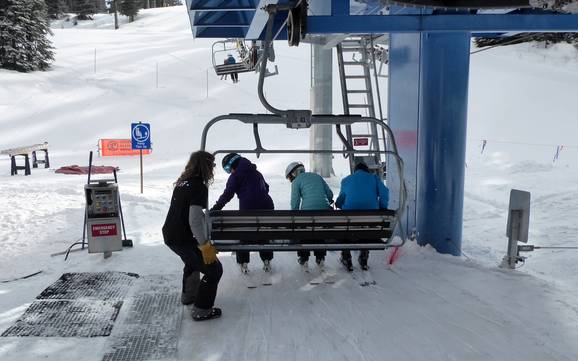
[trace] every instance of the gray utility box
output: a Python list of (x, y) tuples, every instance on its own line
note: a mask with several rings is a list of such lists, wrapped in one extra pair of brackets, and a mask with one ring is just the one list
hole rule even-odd
[(89, 253), (108, 253), (122, 250), (122, 245), (119, 204), (119, 197), (117, 183), (102, 182), (85, 185), (88, 249)]

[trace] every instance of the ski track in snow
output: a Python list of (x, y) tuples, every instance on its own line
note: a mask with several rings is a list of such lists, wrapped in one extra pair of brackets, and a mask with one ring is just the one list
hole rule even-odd
[[(512, 272), (496, 268), (507, 248), (505, 233), (509, 192), (512, 187), (532, 192), (530, 244), (545, 246), (577, 246), (578, 152), (575, 137), (578, 132), (573, 106), (578, 82), (578, 63), (573, 47), (559, 44), (547, 51), (524, 44), (472, 55), (471, 66), (463, 238), (464, 257), (443, 256), (409, 242), (392, 270), (386, 269), (383, 252), (371, 252), (370, 267), (377, 284), (365, 288), (339, 265), (337, 252), (328, 252), (327, 263), (335, 272), (335, 284), (312, 285), (298, 266), (295, 253), (274, 255), (273, 285), (247, 289), (239, 277), (235, 258), (226, 252), (219, 255), (225, 269), (216, 302), (223, 310), (223, 318), (205, 323), (194, 323), (187, 307), (180, 328), (178, 360), (259, 360), (468, 361), (508, 360), (533, 361), (575, 361), (578, 357), (578, 287), (577, 251), (542, 250), (531, 253), (524, 268)], [(148, 274), (179, 274), (181, 261), (163, 245), (161, 231), (173, 184), (192, 150), (198, 149), (202, 127), (217, 114), (237, 112), (256, 113), (265, 111), (256, 100), (257, 76), (243, 73), (239, 84), (219, 80), (213, 73), (210, 57), (211, 40), (192, 39), (184, 7), (144, 10), (135, 23), (125, 24), (116, 32), (111, 29), (110, 16), (99, 16), (94, 23), (81, 23), (78, 29), (55, 29), (56, 63), (51, 71), (25, 74), (0, 70), (0, 149), (49, 141), (52, 169), (33, 169), (30, 177), (10, 177), (8, 158), (0, 157), (0, 280), (7, 280), (43, 270), (41, 274), (25, 280), (0, 284), (0, 333), (9, 327), (43, 289), (65, 272), (120, 271)], [(153, 154), (144, 158), (145, 175), (144, 194), (140, 194), (138, 161), (134, 158), (96, 158), (94, 163), (120, 166), (119, 183), (128, 235), (136, 246), (116, 253), (109, 260), (82, 252), (72, 253), (68, 261), (48, 255), (63, 250), (82, 236), (84, 176), (57, 175), (52, 170), (67, 164), (87, 165), (88, 153), (100, 138), (127, 138), (130, 122), (141, 120), (152, 123)], [(0, 360), (102, 360), (107, 339), (0, 338)], [(266, 78), (266, 97), (278, 107), (309, 108), (309, 47), (290, 48), (280, 43), (275, 45), (280, 76)], [(287, 163), (296, 159), (307, 163), (307, 156), (264, 156), (255, 161), (267, 180), (277, 209), (288, 208), (291, 186), (282, 176)], [(253, 147), (251, 130), (229, 121), (211, 129), (208, 140), (211, 150)], [(265, 147), (308, 148), (308, 134), (263, 126), (260, 133)], [(341, 177), (347, 173), (346, 159), (334, 158), (336, 176), (327, 181), (337, 195)], [(226, 175), (218, 168), (208, 201), (213, 203), (226, 183)], [(249, 269), (260, 280), (261, 262), (254, 252)], [(556, 163), (552, 161), (556, 145), (567, 144)], [(334, 86), (334, 107), (338, 110), (342, 99)], [(127, 307), (123, 306), (115, 327), (120, 327)], [(481, 155), (480, 139), (489, 139), (485, 151)], [(160, 68), (158, 88), (156, 84), (156, 65)], [(93, 67), (95, 48), (97, 56), (96, 74)], [(235, 198), (227, 209), (238, 207)], [(539, 91), (540, 101), (532, 101)]]

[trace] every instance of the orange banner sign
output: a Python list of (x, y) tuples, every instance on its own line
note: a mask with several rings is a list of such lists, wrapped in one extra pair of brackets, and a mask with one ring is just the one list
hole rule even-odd
[[(134, 156), (140, 154), (140, 150), (133, 150), (131, 144), (131, 139), (100, 139), (99, 144), (100, 156)], [(152, 150), (145, 149), (141, 151), (143, 155), (150, 154)]]

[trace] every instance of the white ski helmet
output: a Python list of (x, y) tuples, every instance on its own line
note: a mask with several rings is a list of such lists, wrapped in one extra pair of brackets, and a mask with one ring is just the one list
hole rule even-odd
[(286, 168), (285, 175), (286, 179), (292, 180), (298, 176), (301, 173), (305, 171), (304, 165), (302, 163), (298, 162), (291, 162)]

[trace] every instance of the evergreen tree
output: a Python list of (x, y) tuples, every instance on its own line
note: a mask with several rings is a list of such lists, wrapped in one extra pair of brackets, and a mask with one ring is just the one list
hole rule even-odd
[(72, 11), (78, 15), (78, 20), (92, 20), (92, 15), (96, 12), (96, 8), (94, 0), (75, 0), (71, 1), (69, 0), (69, 5)]
[(51, 19), (59, 19), (61, 15), (68, 11), (69, 10), (64, 0), (45, 0), (47, 7), (48, 14)]
[(572, 33), (520, 33), (515, 35), (506, 37), (479, 37), (475, 39), (475, 43), (478, 48), (489, 46), (503, 46), (534, 41), (545, 43), (546, 46), (562, 42), (572, 43), (574, 42), (578, 42), (578, 34)]
[(10, 69), (25, 72), (37, 70), (46, 70), (54, 59), (53, 47), (47, 36), (51, 34), (49, 24), (45, 0), (1, 0), (0, 5), (0, 68)]
[(129, 17), (129, 22), (133, 22), (135, 17), (138, 13), (139, 9), (143, 6), (143, 0), (117, 0), (118, 11), (122, 14)]

